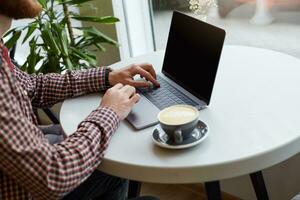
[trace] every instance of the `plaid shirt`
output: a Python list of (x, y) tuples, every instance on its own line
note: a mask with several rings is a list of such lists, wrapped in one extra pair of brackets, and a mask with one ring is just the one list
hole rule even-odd
[(119, 123), (119, 119), (115, 112), (109, 108), (99, 107), (90, 114), (78, 127), (76, 132), (59, 144), (54, 145), (50, 145), (38, 127), (37, 129), (37, 121), (32, 109), (32, 107), (48, 107), (67, 98), (100, 91), (105, 89), (105, 68), (101, 68), (78, 71), (69, 71), (63, 75), (56, 74), (38, 75), (29, 75), (15, 68), (11, 69), (9, 66), (11, 65), (10, 59), (4, 58), (7, 50), (0, 41), (0, 200), (26, 200), (30, 199), (43, 200), (60, 199), (81, 184), (97, 167), (100, 163), (112, 135), (115, 131)]

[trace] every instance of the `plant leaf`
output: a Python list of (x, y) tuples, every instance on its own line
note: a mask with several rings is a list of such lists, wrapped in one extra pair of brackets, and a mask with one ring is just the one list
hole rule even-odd
[[(50, 50), (54, 52), (55, 54), (55, 55), (59, 56), (60, 54), (61, 53), (59, 48), (55, 40), (49, 25), (47, 27), (46, 25), (42, 31), (42, 36), (44, 43), (50, 47)], [(49, 63), (53, 62), (54, 61), (50, 60)]]
[(98, 42), (108, 43), (114, 45), (118, 45), (118, 43), (114, 40), (111, 38), (107, 36), (103, 33), (99, 31), (94, 27), (83, 27), (81, 28), (77, 28), (79, 29), (84, 31), (84, 32), (87, 36), (91, 36), (92, 38), (90, 39), (94, 42), (92, 43), (100, 43)]
[(96, 57), (93, 55), (89, 54), (85, 52), (80, 51), (79, 49), (73, 48), (72, 49), (73, 53), (79, 58), (85, 60), (90, 63), (90, 64), (95, 65), (97, 64)]
[(27, 58), (27, 70), (26, 68), (27, 73), (31, 74), (35, 73), (35, 67), (40, 58), (40, 56), (36, 54), (36, 40), (37, 39), (33, 38), (32, 39), (29, 43), (30, 49), (30, 53), (28, 57)]
[(96, 43), (94, 44), (98, 50), (105, 52), (106, 50), (105, 46), (104, 48), (100, 43)]
[(64, 56), (68, 56), (68, 40), (67, 35), (65, 30), (62, 30), (60, 33), (60, 39), (62, 47), (62, 51)]
[(37, 1), (41, 4), (43, 8), (47, 8), (47, 0), (39, 0)]
[(57, 42), (56, 42), (60, 47), (61, 52), (64, 57), (67, 57), (68, 55), (68, 49), (69, 43), (66, 31), (66, 29), (61, 27), (59, 24), (52, 24), (52, 25), (54, 28), (55, 32), (57, 35)]
[(109, 16), (101, 17), (85, 16), (75, 15), (70, 18), (72, 18), (77, 20), (82, 21), (94, 22), (104, 24), (113, 24), (120, 21), (119, 20), (119, 19), (115, 17)]
[(8, 36), (14, 32), (17, 32), (18, 30), (18, 28), (13, 28), (15, 29), (12, 29), (5, 33), (3, 37), (4, 38)]
[(21, 35), (21, 31), (17, 31), (13, 33), (13, 35), (5, 44), (8, 49), (12, 48), (16, 43), (18, 39), (19, 39)]
[(65, 60), (65, 64), (68, 69), (73, 70), (73, 65), (69, 58), (68, 57), (63, 60)]
[(61, 3), (63, 3), (71, 5), (82, 4), (90, 1), (94, 1), (92, 0), (70, 0), (63, 2), (61, 0)]
[(28, 26), (28, 30), (26, 35), (23, 40), (22, 44), (24, 44), (32, 34), (37, 28), (37, 25), (34, 23)]

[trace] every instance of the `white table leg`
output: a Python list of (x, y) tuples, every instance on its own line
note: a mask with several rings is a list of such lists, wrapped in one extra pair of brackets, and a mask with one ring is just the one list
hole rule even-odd
[(272, 23), (274, 19), (271, 13), (270, 9), (267, 5), (267, 4), (266, 0), (256, 0), (256, 10), (254, 15), (250, 21), (252, 24), (263, 25), (271, 24)]

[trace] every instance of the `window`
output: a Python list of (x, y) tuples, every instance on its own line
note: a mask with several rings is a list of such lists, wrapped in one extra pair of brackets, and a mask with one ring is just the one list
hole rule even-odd
[[(300, 57), (300, 48), (298, 44), (300, 44), (300, 2), (297, 0), (216, 0), (217, 7), (209, 8), (206, 21), (210, 23), (225, 29), (227, 33), (225, 44), (243, 45), (259, 47), (283, 52), (291, 55)], [(166, 45), (172, 13), (173, 10), (178, 10), (197, 17), (190, 9), (190, 5), (189, 0), (125, 0), (121, 1), (115, 0), (121, 2), (124, 15), (124, 20), (126, 21), (125, 28), (128, 40), (127, 44), (130, 52), (130, 56), (135, 56), (155, 50), (164, 49)]]

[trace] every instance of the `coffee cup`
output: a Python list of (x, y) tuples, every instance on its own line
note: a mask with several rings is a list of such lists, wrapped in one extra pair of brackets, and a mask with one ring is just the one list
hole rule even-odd
[(175, 105), (166, 108), (159, 112), (158, 117), (159, 122), (161, 127), (164, 131), (175, 143), (176, 144), (181, 144), (184, 140), (190, 136), (197, 125), (199, 116), (199, 111), (195, 107), (188, 105)]

